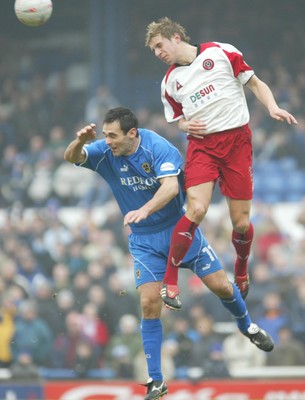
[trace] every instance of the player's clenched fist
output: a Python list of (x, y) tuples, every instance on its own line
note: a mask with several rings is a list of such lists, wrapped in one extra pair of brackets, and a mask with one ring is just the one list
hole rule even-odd
[(77, 132), (76, 136), (83, 142), (84, 142), (95, 139), (96, 137), (96, 130), (95, 132), (96, 125), (92, 123), (92, 124), (86, 126), (79, 131)]

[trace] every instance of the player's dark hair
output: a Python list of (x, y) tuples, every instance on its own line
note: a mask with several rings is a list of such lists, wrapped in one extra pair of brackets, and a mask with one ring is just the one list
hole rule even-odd
[(130, 129), (134, 128), (138, 129), (138, 120), (135, 114), (129, 109), (125, 107), (115, 107), (117, 108), (109, 109), (104, 118), (104, 123), (111, 123), (115, 121), (118, 121), (122, 130), (126, 135)]

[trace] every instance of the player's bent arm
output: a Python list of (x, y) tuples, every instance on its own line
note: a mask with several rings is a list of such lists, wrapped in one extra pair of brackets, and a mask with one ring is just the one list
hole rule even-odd
[(178, 126), (179, 130), (195, 135), (205, 135), (206, 133), (206, 126), (203, 121), (199, 120), (192, 120), (188, 121), (184, 118), (181, 118), (178, 122)]
[(247, 83), (246, 86), (253, 92), (256, 97), (268, 110), (271, 117), (279, 121), (285, 121), (290, 124), (297, 124), (297, 121), (294, 116), (289, 113), (286, 110), (280, 109), (275, 100), (272, 92), (268, 85), (259, 79), (257, 76), (253, 75)]
[(127, 213), (124, 218), (124, 225), (132, 223), (137, 223), (147, 218), (148, 216), (161, 209), (167, 204), (178, 194), (179, 190), (179, 185), (178, 180), (176, 176), (169, 177), (165, 177), (160, 179), (161, 186), (152, 198), (140, 208), (136, 210), (132, 210)]
[(253, 75), (247, 83), (246, 85), (253, 93), (256, 97), (269, 111), (277, 109), (278, 107), (271, 90), (267, 84), (261, 80), (255, 75)]
[(69, 162), (72, 163), (80, 163), (84, 162), (85, 158), (85, 153), (83, 149), (83, 147), (85, 143), (77, 138), (69, 144), (65, 151), (64, 155), (64, 159)]
[(188, 132), (188, 129), (189, 123), (185, 118), (181, 118), (178, 122), (178, 126), (179, 130), (184, 132)]
[(82, 163), (85, 159), (85, 153), (83, 147), (86, 142), (94, 140), (96, 138), (96, 134), (95, 130), (96, 124), (91, 124), (86, 126), (82, 129), (76, 133), (76, 139), (71, 142), (66, 149), (64, 155), (65, 160), (71, 163)]
[(150, 215), (157, 211), (161, 209), (167, 204), (178, 194), (179, 190), (179, 185), (177, 176), (170, 176), (168, 177), (164, 177), (159, 180), (161, 185), (160, 187), (151, 200), (147, 202), (144, 206), (148, 211)]

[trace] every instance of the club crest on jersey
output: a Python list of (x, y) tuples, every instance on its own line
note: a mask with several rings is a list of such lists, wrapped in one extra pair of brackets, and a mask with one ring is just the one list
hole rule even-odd
[(140, 279), (141, 275), (140, 271), (138, 268), (136, 271), (136, 279)]
[(149, 163), (145, 162), (146, 163), (142, 163), (142, 165), (141, 165), (143, 169), (146, 173), (150, 173), (151, 169)]
[(211, 59), (206, 59), (204, 60), (202, 65), (205, 70), (209, 70), (213, 69), (214, 65), (214, 61)]
[(176, 90), (179, 91), (183, 86), (177, 81), (176, 82)]

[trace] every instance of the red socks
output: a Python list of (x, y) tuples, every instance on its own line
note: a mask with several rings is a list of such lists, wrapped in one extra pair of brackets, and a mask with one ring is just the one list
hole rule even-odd
[(232, 243), (235, 248), (237, 255), (234, 268), (234, 272), (236, 276), (243, 276), (247, 274), (248, 258), (250, 254), (251, 247), (254, 234), (254, 228), (251, 222), (248, 231), (243, 234), (236, 233), (233, 229), (232, 234)]
[(172, 285), (177, 285), (178, 277), (178, 269), (182, 262), (182, 261), (191, 245), (192, 244), (195, 232), (198, 226), (199, 225), (191, 221), (184, 215), (178, 222), (175, 227), (172, 236), (167, 264), (167, 269), (163, 281), (164, 283)]

